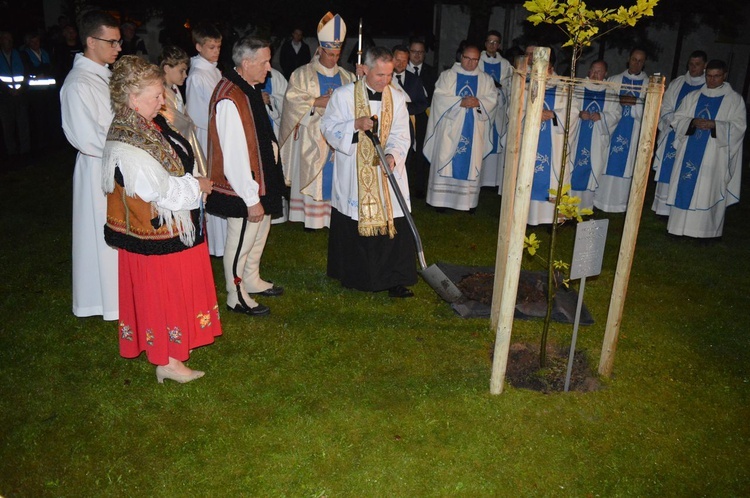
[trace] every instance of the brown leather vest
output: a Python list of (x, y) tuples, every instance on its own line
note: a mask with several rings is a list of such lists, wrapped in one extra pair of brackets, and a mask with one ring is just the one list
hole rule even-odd
[(225, 99), (231, 100), (237, 108), (243, 125), (250, 162), (250, 166), (253, 179), (259, 184), (259, 196), (264, 196), (266, 192), (263, 170), (261, 166), (260, 155), (255, 127), (255, 121), (247, 97), (239, 87), (227, 79), (223, 77), (216, 87), (212, 96), (210, 106), (208, 140), (209, 175), (214, 184), (214, 192), (237, 196), (228, 181), (224, 173), (224, 159), (219, 140), (216, 122), (216, 107), (219, 102)]

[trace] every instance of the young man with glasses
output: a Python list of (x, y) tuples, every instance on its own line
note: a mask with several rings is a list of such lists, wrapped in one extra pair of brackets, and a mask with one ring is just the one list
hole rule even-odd
[(61, 91), (62, 126), (68, 141), (79, 151), (73, 175), (73, 227), (72, 236), (73, 292), (72, 299), (74, 315), (80, 317), (100, 315), (106, 320), (118, 320), (118, 308), (117, 251), (105, 243), (103, 230), (106, 220), (106, 198), (102, 189), (101, 169), (102, 153), (109, 127), (113, 117), (110, 100), (109, 83), (111, 72), (108, 66), (114, 63), (121, 49), (120, 31), (116, 19), (107, 13), (93, 11), (84, 15), (80, 24), (80, 34), (85, 52), (76, 55), (72, 69), (66, 78)]
[(430, 163), (430, 171), (426, 202), (441, 211), (446, 208), (471, 212), (477, 207), (480, 190), (480, 177), (483, 158), (490, 152), (492, 145), (490, 138), (491, 121), (497, 101), (497, 93), (492, 77), (479, 70), (480, 51), (476, 45), (466, 44), (461, 52), (460, 61), (441, 74), (433, 96), (423, 153)]

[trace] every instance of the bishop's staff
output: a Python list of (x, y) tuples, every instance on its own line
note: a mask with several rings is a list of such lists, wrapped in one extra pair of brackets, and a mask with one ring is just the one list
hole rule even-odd
[[(359, 36), (357, 44), (357, 66), (362, 66), (362, 19), (360, 16), (359, 21)], [(363, 79), (359, 74), (359, 72), (357, 72), (357, 80)]]

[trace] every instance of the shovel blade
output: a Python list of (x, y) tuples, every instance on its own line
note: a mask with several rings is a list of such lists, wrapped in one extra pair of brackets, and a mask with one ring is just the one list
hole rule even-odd
[(436, 292), (441, 298), (450, 303), (458, 302), (464, 299), (462, 292), (458, 288), (445, 274), (438, 266), (434, 264), (420, 271), (423, 278)]

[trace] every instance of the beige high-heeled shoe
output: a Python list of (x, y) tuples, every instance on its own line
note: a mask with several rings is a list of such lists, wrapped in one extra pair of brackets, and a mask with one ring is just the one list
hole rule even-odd
[(179, 383), (186, 383), (195, 380), (204, 376), (205, 372), (196, 370), (192, 370), (192, 374), (185, 375), (179, 374), (165, 366), (156, 366), (156, 375), (158, 383), (163, 384), (164, 379), (168, 379), (173, 380)]

